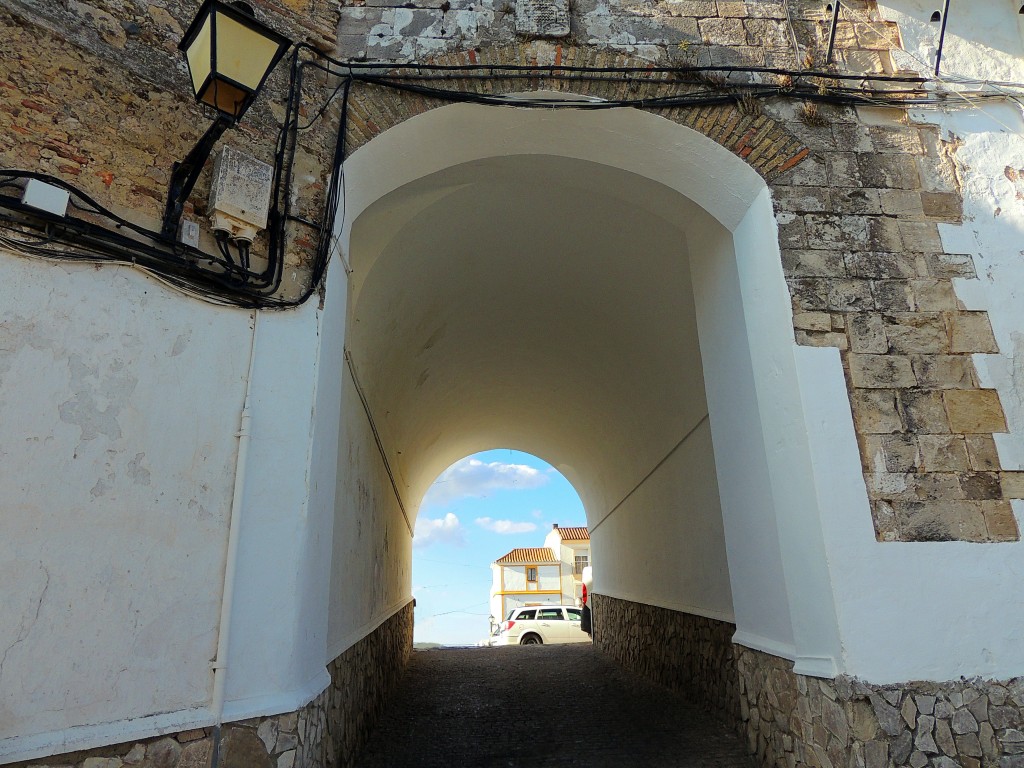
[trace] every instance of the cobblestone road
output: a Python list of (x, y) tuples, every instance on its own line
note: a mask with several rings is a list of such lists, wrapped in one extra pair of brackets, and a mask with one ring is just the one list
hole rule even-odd
[(429, 650), (414, 652), (409, 670), (356, 766), (360, 768), (461, 768), (529, 768), (551, 766), (579, 766), (583, 768), (675, 768), (679, 767), (752, 768), (738, 737), (716, 720), (670, 691), (631, 676), (587, 645), (571, 645)]

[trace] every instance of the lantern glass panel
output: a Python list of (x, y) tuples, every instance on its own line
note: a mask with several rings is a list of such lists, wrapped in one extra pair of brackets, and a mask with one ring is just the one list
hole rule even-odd
[(273, 39), (269, 39), (259, 31), (255, 30), (224, 14), (218, 13), (216, 25), (216, 64), (217, 74), (234, 82), (253, 93), (258, 89), (280, 50), (280, 41)]
[(204, 84), (211, 73), (211, 34), (212, 18), (208, 15), (204, 20), (195, 37), (189, 45), (186, 51), (186, 58), (192, 80), (194, 94), (200, 94)]

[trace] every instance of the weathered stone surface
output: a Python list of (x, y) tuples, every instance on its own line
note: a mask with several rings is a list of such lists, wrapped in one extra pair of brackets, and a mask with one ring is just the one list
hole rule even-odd
[(892, 742), (890, 753), (895, 764), (899, 765), (905, 763), (911, 753), (913, 746), (913, 734), (910, 730), (905, 730)]
[(567, 0), (515, 0), (515, 18), (516, 32), (521, 35), (556, 38), (567, 36), (570, 32), (569, 6)]
[(917, 383), (910, 358), (892, 355), (879, 355), (852, 354), (848, 356), (851, 378), (854, 386), (864, 388), (880, 388), (889, 389), (899, 387), (914, 387)]
[[(957, 388), (970, 388), (975, 386), (973, 365), (969, 357), (960, 355), (929, 354), (916, 356), (912, 359), (913, 369), (920, 386), (932, 389)], [(944, 346), (944, 342), (937, 346)]]
[(904, 730), (904, 726), (900, 713), (898, 709), (883, 699), (881, 695), (875, 695), (870, 699), (880, 726), (884, 732), (890, 736), (896, 737)]
[[(859, 432), (863, 434), (885, 434), (902, 431), (903, 426), (895, 393), (891, 390), (878, 390), (860, 389), (854, 391), (851, 398), (855, 423)], [(870, 462), (872, 457), (866, 455), (865, 459)]]
[(936, 720), (935, 735), (935, 739), (937, 744), (943, 753), (951, 756), (957, 754), (957, 747), (949, 724), (945, 719)]
[(1005, 419), (998, 394), (995, 390), (987, 389), (977, 390), (946, 390), (942, 395), (952, 431), (959, 433), (979, 433), (988, 434), (1007, 431)]
[(990, 435), (975, 435), (969, 434), (964, 436), (972, 468), (979, 471), (990, 470), (995, 470), (999, 468), (999, 460), (994, 441)]
[(227, 768), (272, 768), (273, 763), (262, 742), (252, 729), (226, 726), (222, 732), (222, 764)]
[(938, 747), (934, 739), (933, 733), (935, 720), (933, 716), (921, 715), (918, 721), (914, 742), (917, 749), (926, 754), (935, 754), (939, 752)]
[[(962, 436), (946, 435), (921, 435), (916, 439), (920, 449), (922, 468), (927, 471), (944, 472), (966, 472), (972, 468), (969, 459), (965, 440)], [(934, 698), (921, 697), (927, 701), (924, 706), (918, 700), (918, 705), (923, 714), (931, 714), (934, 706)], [(923, 707), (928, 706), (927, 712)]]
[(898, 312), (885, 316), (885, 331), (892, 351), (899, 353), (926, 353), (930, 355), (939, 355), (948, 351), (948, 339), (945, 325), (941, 316), (918, 313), (908, 313)]
[(981, 312), (958, 312), (951, 315), (949, 320), (950, 330), (950, 351), (956, 353), (998, 353), (998, 348), (987, 313)]
[(922, 391), (904, 390), (898, 393), (902, 414), (905, 419), (907, 429), (919, 435), (942, 434), (948, 434), (950, 430), (949, 424), (941, 393), (934, 391)]
[(974, 757), (982, 757), (983, 755), (978, 735), (975, 733), (967, 733), (956, 737), (956, 753), (960, 755)]
[(853, 352), (860, 353), (881, 354), (887, 352), (889, 347), (881, 314), (867, 313), (860, 313), (852, 316), (848, 325), (848, 332), (850, 343), (850, 348)]

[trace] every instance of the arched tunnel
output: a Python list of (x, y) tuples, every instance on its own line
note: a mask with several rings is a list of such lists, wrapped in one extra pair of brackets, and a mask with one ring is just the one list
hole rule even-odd
[[(355, 223), (352, 239), (353, 293), (348, 349), (398, 481), (413, 506), (440, 471), (457, 459), (480, 450), (509, 444), (541, 456), (558, 468), (581, 493), (592, 530), (613, 524), (615, 515), (635, 518), (620, 530), (658, 525), (682, 544), (675, 556), (686, 563), (643, 560), (643, 569), (661, 571), (660, 583), (686, 589), (717, 615), (731, 616), (728, 577), (687, 251), (686, 226), (695, 219), (684, 198), (647, 179), (594, 163), (550, 156), (522, 155), (466, 163), (405, 186), (376, 202)], [(638, 569), (642, 559), (624, 558), (620, 567)], [(658, 524), (654, 518), (667, 508), (674, 511)]]
[[(799, 525), (814, 496), (792, 352), (792, 324), (767, 186), (747, 164), (696, 132), (638, 110), (517, 110), (460, 105), (422, 114), (390, 129), (354, 153), (345, 167), (345, 196), (338, 228), (348, 287), (345, 311), (345, 365), (336, 509), (368, 511), (336, 516), (332, 607), (330, 635), (342, 636), (359, 622), (349, 618), (355, 601), (365, 622), (377, 604), (398, 604), (409, 591), (410, 534), (416, 509), (432, 481), (453, 462), (477, 451), (508, 446), (537, 455), (561, 471), (581, 495), (591, 532), (596, 594), (723, 623), (753, 646), (795, 658), (798, 654), (833, 669), (834, 622), (822, 546)], [(365, 558), (364, 516), (384, 544), (361, 577), (350, 564)], [(784, 567), (787, 550), (802, 548), (798, 585), (811, 600), (794, 600)]]

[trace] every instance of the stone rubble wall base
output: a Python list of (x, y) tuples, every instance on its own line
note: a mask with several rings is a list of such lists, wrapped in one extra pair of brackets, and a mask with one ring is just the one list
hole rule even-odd
[(741, 710), (748, 747), (761, 765), (791, 768), (804, 765), (816, 768), (886, 768), (896, 766), (947, 768), (1024, 768), (1024, 679), (1016, 678), (1007, 681), (961, 680), (942, 682), (918, 681), (880, 687), (843, 675), (833, 680), (812, 678), (795, 674), (789, 661), (737, 645), (737, 664), (740, 676)]
[(891, 685), (876, 685), (846, 676), (826, 680), (795, 674), (791, 661), (731, 643), (734, 624), (602, 595), (593, 595), (595, 645), (632, 671), (690, 696), (739, 730), (757, 764), (765, 768), (897, 768), (1024, 768), (1024, 677), (1003, 681), (964, 679), (944, 682), (916, 681)]
[(300, 768), (350, 768), (361, 751), (407, 667), (412, 653), (414, 613), (411, 600), (373, 632), (347, 650), (327, 666), (333, 684), (304, 709), (305, 720), (299, 731), (305, 736), (303, 743), (308, 745), (307, 760)]
[(734, 728), (740, 728), (739, 686), (734, 647), (731, 639), (736, 630), (735, 624), (672, 610), (597, 594), (591, 594), (595, 646), (627, 669), (655, 682), (685, 694), (700, 703)]
[[(228, 723), (223, 726), (219, 768), (350, 768), (376, 722), (385, 703), (405, 669), (412, 651), (413, 609), (411, 601), (375, 630), (328, 664), (333, 683), (300, 711)], [(209, 768), (213, 746), (213, 728), (201, 728), (153, 738), (15, 763), (10, 768)]]

